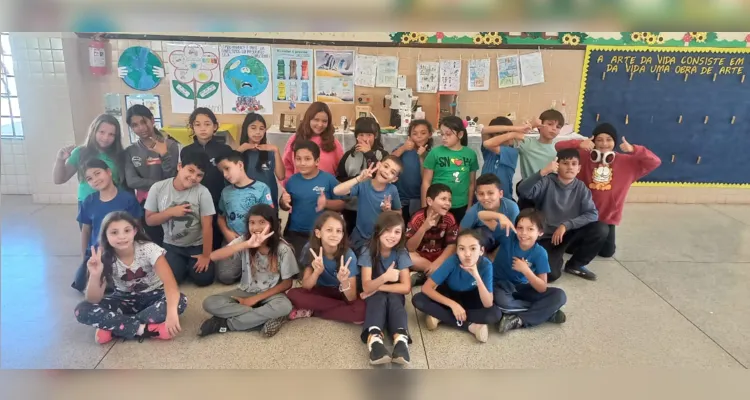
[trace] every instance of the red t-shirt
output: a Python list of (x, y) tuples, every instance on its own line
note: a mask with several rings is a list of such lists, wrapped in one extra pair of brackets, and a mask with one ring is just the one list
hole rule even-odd
[[(437, 259), (448, 245), (455, 244), (458, 236), (459, 226), (453, 215), (450, 212), (441, 218), (437, 225), (426, 232), (417, 250), (418, 254), (432, 262)], [(408, 241), (414, 235), (426, 221), (426, 207), (417, 211), (412, 217), (407, 226), (406, 236)]]

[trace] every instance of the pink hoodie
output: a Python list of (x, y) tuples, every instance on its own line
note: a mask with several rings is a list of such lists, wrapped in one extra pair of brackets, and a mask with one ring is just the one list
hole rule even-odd
[[(319, 169), (335, 176), (338, 165), (344, 154), (343, 147), (337, 139), (334, 139), (335, 147), (334, 151), (330, 152), (326, 152), (321, 149), (319, 165)], [(288, 179), (297, 171), (294, 164), (294, 156), (292, 146), (292, 144), (297, 134), (291, 136), (285, 146), (282, 157), (285, 169), (285, 180), (281, 183), (285, 186)], [(315, 135), (310, 140), (320, 146), (321, 144), (321, 135)]]

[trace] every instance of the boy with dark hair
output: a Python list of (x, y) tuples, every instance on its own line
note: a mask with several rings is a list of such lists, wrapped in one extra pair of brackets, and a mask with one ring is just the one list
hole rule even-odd
[[(536, 242), (544, 234), (544, 218), (541, 212), (533, 209), (524, 209), (515, 220), (515, 227), (500, 239), (502, 250), (497, 255), (493, 263), (494, 292), (494, 303), (504, 312), (499, 325), (499, 332), (504, 333), (512, 329), (535, 326), (545, 322), (564, 323), (567, 319), (561, 308), (567, 301), (564, 290), (548, 286), (548, 275), (551, 270), (545, 249)], [(503, 217), (502, 222), (509, 229), (510, 221)]]
[(596, 126), (590, 139), (582, 140), (571, 140), (557, 143), (555, 147), (559, 150), (568, 148), (577, 149), (581, 158), (581, 170), (577, 177), (591, 189), (593, 201), (599, 213), (599, 221), (608, 225), (609, 231), (607, 239), (598, 256), (613, 257), (616, 248), (615, 239), (615, 227), (620, 223), (626, 197), (631, 185), (657, 168), (661, 163), (659, 157), (643, 146), (630, 144), (623, 135), (621, 139), (620, 149), (622, 153), (614, 153), (617, 137), (617, 129), (609, 123), (603, 123)]
[(90, 195), (82, 202), (77, 219), (81, 226), (81, 242), (83, 258), (83, 262), (77, 269), (72, 287), (77, 290), (83, 292), (86, 287), (88, 279), (87, 261), (91, 256), (91, 246), (97, 246), (99, 241), (101, 224), (106, 215), (114, 211), (126, 211), (139, 220), (143, 214), (136, 198), (130, 193), (117, 187), (113, 181), (112, 172), (107, 164), (99, 158), (89, 159), (84, 165), (83, 172), (86, 182), (95, 192)]
[(549, 277), (550, 282), (559, 278), (563, 268), (563, 255), (569, 246), (574, 249), (572, 256), (565, 265), (565, 271), (589, 280), (596, 280), (596, 275), (586, 267), (600, 251), (607, 237), (609, 229), (607, 225), (598, 221), (598, 212), (593, 202), (591, 191), (583, 182), (576, 178), (580, 170), (580, 156), (576, 149), (566, 149), (558, 152), (557, 157), (543, 169), (521, 182), (518, 188), (520, 195), (531, 200), (546, 217), (544, 233), (539, 242), (547, 251), (551, 270)]
[[(522, 180), (525, 180), (543, 168), (555, 158), (556, 152), (555, 146), (553, 142), (564, 125), (564, 116), (557, 110), (550, 109), (541, 113), (539, 119), (533, 123), (533, 127), (538, 129), (539, 133), (539, 138), (525, 137), (517, 146), (519, 152)], [(534, 207), (534, 204), (527, 199), (522, 195), (517, 187), (518, 201), (520, 209)]]
[[(217, 223), (224, 239), (223, 245), (230, 243), (237, 238), (248, 233), (248, 212), (255, 204), (267, 204), (273, 207), (272, 197), (270, 188), (263, 182), (256, 181), (248, 177), (245, 168), (242, 154), (236, 151), (232, 151), (220, 156), (217, 160), (217, 166), (230, 185), (225, 187), (222, 191), (218, 207), (218, 215)], [(236, 253), (232, 257), (216, 262), (216, 276), (218, 281), (224, 284), (231, 284), (237, 282), (242, 275), (240, 254)]]
[(298, 172), (290, 177), (282, 194), (279, 203), (280, 209), (290, 211), (284, 234), (284, 239), (291, 244), (298, 259), (304, 246), (308, 241), (316, 219), (326, 208), (333, 211), (341, 211), (344, 207), (345, 202), (333, 193), (338, 182), (334, 176), (319, 169), (320, 149), (314, 142), (300, 140), (294, 146), (294, 157), (295, 167)]
[(481, 174), (494, 174), (499, 178), (502, 185), (501, 190), (505, 199), (513, 200), (513, 181), (518, 163), (519, 151), (513, 144), (525, 140), (525, 134), (531, 131), (531, 124), (527, 123), (517, 126), (513, 126), (511, 119), (504, 117), (498, 117), (490, 121), (489, 125), (482, 129), (482, 141), (481, 151), (484, 161)]
[(499, 237), (506, 234), (501, 228), (500, 230), (497, 222), (497, 218), (485, 221), (479, 218), (479, 212), (499, 214), (504, 215), (513, 222), (519, 213), (518, 205), (513, 201), (504, 197), (503, 194), (502, 184), (497, 175), (489, 173), (481, 175), (476, 182), (476, 191), (477, 203), (470, 208), (460, 223), (461, 229), (477, 229), (482, 237), (481, 245), (485, 248), (485, 254), (490, 260), (494, 260), (494, 253), (497, 249), (499, 244)]
[(376, 220), (382, 211), (401, 210), (401, 201), (396, 187), (393, 183), (397, 180), (403, 166), (399, 158), (394, 156), (387, 156), (383, 161), (362, 171), (359, 176), (337, 185), (334, 189), (334, 194), (338, 196), (350, 195), (357, 198), (357, 206), (356, 225), (350, 238), (351, 248), (358, 254), (360, 249), (372, 238)]
[(191, 151), (186, 148), (181, 151), (176, 178), (171, 178), (155, 183), (151, 188), (145, 203), (146, 215), (146, 223), (151, 226), (161, 225), (164, 232), (164, 248), (167, 252), (166, 258), (174, 274), (176, 281), (180, 283), (189, 277), (197, 286), (206, 286), (213, 283), (215, 274), (214, 265), (210, 260), (210, 254), (213, 248), (213, 217), (215, 213), (214, 203), (207, 188), (200, 184), (207, 169), (212, 167), (207, 153)]
[(427, 207), (419, 210), (415, 213), (407, 224), (406, 233), (407, 240), (406, 245), (413, 263), (412, 268), (414, 272), (412, 285), (423, 283), (429, 275), (440, 267), (444, 261), (456, 252), (456, 241), (459, 228), (454, 216), (450, 213), (452, 197), (451, 189), (446, 185), (437, 183), (431, 185), (427, 191)]

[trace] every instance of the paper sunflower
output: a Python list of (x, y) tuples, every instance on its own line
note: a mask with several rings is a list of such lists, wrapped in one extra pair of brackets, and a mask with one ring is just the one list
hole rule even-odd
[(642, 40), (642, 34), (639, 32), (632, 32), (631, 35), (631, 40), (637, 42)]
[(657, 44), (661, 44), (660, 45), (665, 43), (665, 38), (661, 35), (659, 35), (656, 39)]
[(404, 44), (409, 44), (411, 41), (410, 36), (406, 34), (403, 34), (401, 38), (401, 43)]
[(425, 34), (420, 34), (419, 39), (418, 38), (419, 43), (426, 43), (428, 39), (428, 36)]
[(500, 32), (489, 32), (488, 35), (489, 36), (493, 38), (495, 37), (499, 37), (500, 36)]
[(562, 37), (562, 43), (568, 45), (571, 43), (571, 35), (567, 33)]
[(492, 38), (492, 44), (497, 45), (499, 45), (503, 43), (503, 41), (502, 37), (498, 35), (498, 36)]
[(571, 35), (571, 36), (569, 44), (573, 46), (579, 45), (581, 41), (580, 37), (575, 35)]
[(473, 37), (473, 43), (476, 44), (482, 44), (483, 42), (483, 36), (480, 34), (478, 34)]
[(483, 43), (486, 44), (491, 44), (493, 38), (491, 36), (487, 35), (486, 34), (483, 38)]
[(706, 40), (706, 36), (707, 36), (705, 32), (698, 32), (696, 36), (694, 36), (697, 43), (704, 43)]
[(646, 42), (648, 45), (652, 45), (656, 43), (657, 39), (655, 36), (651, 35), (646, 38)]
[(421, 35), (417, 32), (409, 32), (409, 37), (411, 41), (417, 41), (419, 39), (419, 35)]
[(694, 37), (698, 35), (700, 33), (698, 32), (689, 32), (692, 37)]

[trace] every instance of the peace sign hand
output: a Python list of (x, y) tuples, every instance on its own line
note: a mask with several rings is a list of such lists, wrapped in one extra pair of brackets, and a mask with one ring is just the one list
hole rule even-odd
[(344, 264), (344, 256), (342, 255), (341, 257), (339, 270), (337, 274), (337, 278), (339, 282), (343, 284), (349, 280), (350, 271), (349, 269), (349, 265), (352, 259), (351, 256)]
[(318, 255), (314, 250), (310, 248), (309, 250), (313, 257), (311, 265), (314, 274), (318, 275), (322, 274), (324, 270), (323, 257), (323, 249), (321, 245)]
[(373, 174), (379, 169), (380, 165), (379, 161), (378, 163), (369, 167), (364, 169), (357, 178), (358, 182), (363, 182), (367, 180), (372, 179)]
[(103, 264), (101, 260), (102, 254), (101, 247), (97, 248), (91, 245), (91, 255), (87, 263), (87, 268), (90, 276), (99, 277), (103, 272)]
[(261, 233), (255, 234), (250, 233), (250, 238), (244, 243), (248, 249), (253, 248), (258, 248), (270, 237), (275, 233), (273, 231), (269, 232), (270, 228), (270, 225), (266, 225)]
[(392, 196), (390, 195), (385, 195), (384, 198), (383, 202), (381, 204), (381, 210), (384, 211), (389, 211), (391, 210)]

